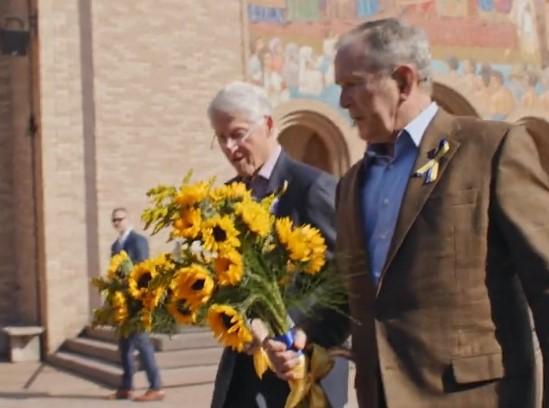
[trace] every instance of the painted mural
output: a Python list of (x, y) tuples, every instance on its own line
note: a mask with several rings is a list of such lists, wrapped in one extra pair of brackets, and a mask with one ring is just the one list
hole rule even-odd
[(250, 45), (247, 64), (247, 80), (265, 87), (274, 105), (293, 98), (317, 99), (334, 107), (338, 107), (339, 89), (334, 83), (333, 61), (338, 36), (363, 21), (391, 16), (399, 16), (424, 28), (431, 40), (434, 62), (435, 80), (449, 85), (471, 101), (484, 118), (505, 119), (519, 108), (534, 109), (549, 109), (549, 68), (542, 68), (549, 65), (549, 30), (549, 1), (531, 0), (249, 0), (247, 9)]

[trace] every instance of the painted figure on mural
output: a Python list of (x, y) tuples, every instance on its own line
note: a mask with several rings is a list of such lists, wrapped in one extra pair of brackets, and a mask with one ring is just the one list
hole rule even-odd
[(508, 115), (512, 113), (515, 108), (515, 100), (511, 92), (505, 87), (503, 74), (496, 70), (492, 70), (490, 80), (489, 87), (491, 95), (489, 109), (489, 118), (497, 120), (504, 120)]
[(277, 37), (273, 37), (269, 42), (269, 49), (271, 53), (272, 57), (272, 69), (278, 73), (282, 73), (284, 63), (283, 46), (282, 41)]
[(283, 78), (287, 86), (289, 93), (291, 97), (297, 97), (299, 90), (299, 72), (300, 68), (299, 61), (299, 46), (295, 43), (291, 42), (286, 45), (284, 53), (284, 64), (283, 68), (282, 73)]
[(537, 109), (541, 107), (540, 99), (537, 92), (538, 80), (539, 80), (538, 75), (534, 72), (527, 72), (527, 88), (521, 100), (521, 106), (526, 109)]
[(314, 54), (314, 50), (309, 46), (302, 46), (300, 49), (300, 60), (299, 83), (299, 93), (314, 96), (318, 96), (321, 94), (324, 84), (322, 72), (318, 68), (317, 59)]
[(482, 80), (477, 74), (477, 64), (473, 59), (468, 59), (463, 61), (463, 73), (461, 79), (458, 83), (457, 88), (462, 90), (465, 95), (469, 97), (483, 87)]
[(463, 79), (459, 73), (459, 68), (460, 64), (456, 57), (449, 57), (446, 61), (448, 68), (448, 72), (445, 74), (439, 76), (438, 78), (440, 81), (453, 88), (456, 88), (457, 84)]
[(325, 87), (333, 85), (335, 81), (334, 76), (334, 62), (336, 47), (338, 37), (333, 31), (329, 31), (324, 39), (322, 43), (322, 49), (323, 53), (319, 59), (318, 69), (319, 69), (323, 76), (323, 83)]
[(318, 21), (320, 18), (320, 11), (321, 9), (320, 0), (286, 0), (287, 16), (288, 20), (294, 22), (307, 22)]
[(368, 17), (372, 16), (376, 14), (380, 11), (380, 4), (379, 0), (356, 0), (356, 10), (357, 16), (362, 17)]
[(539, 44), (537, 31), (536, 18), (536, 8), (533, 0), (514, 0), (511, 12), (511, 18), (516, 25), (517, 33), (519, 40), (519, 47), (522, 52), (530, 56), (534, 57), (538, 55)]
[(265, 41), (261, 36), (252, 41), (251, 48), (251, 52), (250, 56), (248, 60), (247, 69), (247, 76), (249, 81), (257, 85), (261, 85), (262, 81), (262, 63), (260, 59), (260, 54), (265, 47)]
[(541, 74), (541, 83), (543, 90), (539, 97), (540, 101), (541, 108), (548, 112), (549, 108), (549, 67), (545, 67)]
[(478, 112), (481, 117), (488, 117), (492, 112), (490, 106), (492, 95), (492, 90), (490, 87), (492, 72), (492, 68), (490, 64), (482, 64), (477, 70), (477, 80), (473, 82), (477, 86), (471, 89), (470, 98), (474, 102)]
[(516, 101), (521, 101), (525, 94), (528, 87), (528, 70), (526, 66), (517, 64), (512, 66), (506, 85), (513, 95)]
[(273, 62), (273, 56), (270, 50), (266, 49), (261, 53), (261, 58), (263, 73), (262, 81), (261, 85), (266, 91), (270, 101), (273, 106), (276, 106), (289, 99), (289, 94), (282, 76), (274, 69)]

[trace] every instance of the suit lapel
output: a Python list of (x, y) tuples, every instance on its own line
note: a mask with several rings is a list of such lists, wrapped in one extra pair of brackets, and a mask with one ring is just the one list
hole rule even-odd
[(349, 290), (351, 303), (356, 302), (361, 302), (364, 298), (371, 299), (375, 298), (376, 289), (369, 270), (369, 257), (364, 232), (363, 223), (361, 188), (364, 175), (363, 166), (364, 161), (361, 161), (351, 169), (346, 177), (345, 183), (340, 186), (340, 194), (346, 194), (347, 196), (340, 196), (338, 201), (340, 206), (338, 209), (338, 235), (340, 240), (348, 243), (342, 247), (351, 252), (341, 254), (344, 258), (348, 256), (352, 263), (344, 268), (350, 272), (349, 279), (350, 285)]
[(369, 265), (368, 257), (363, 225), (364, 225), (361, 205), (362, 201), (361, 192), (361, 188), (364, 174), (363, 167), (363, 161), (361, 161), (359, 165), (354, 168), (351, 174), (350, 184), (351, 186), (350, 191), (352, 195), (351, 199), (347, 201), (350, 203), (349, 214), (351, 214), (350, 220), (356, 220), (356, 222), (352, 222), (348, 225), (352, 232), (352, 242), (355, 242), (357, 248), (364, 252), (365, 256), (366, 265)]
[(266, 191), (267, 195), (274, 192), (282, 186), (285, 181), (290, 182), (291, 175), (288, 169), (290, 163), (290, 159), (284, 151), (281, 151), (280, 155), (274, 167), (268, 182), (267, 190)]
[(451, 160), (459, 147), (459, 142), (456, 138), (457, 127), (453, 117), (439, 108), (438, 112), (431, 123), (427, 128), (419, 148), (418, 155), (415, 163), (412, 169), (412, 174), (429, 160), (429, 153), (434, 150), (442, 139), (447, 139), (449, 143), (450, 147), (449, 151), (443, 156), (439, 162), (440, 167), (437, 178), (432, 182), (425, 184), (423, 177), (410, 177), (400, 210), (398, 219), (386, 260), (377, 289), (378, 295), (381, 288), (384, 277), (407, 234), (423, 207), (428, 198), (443, 176), (448, 164)]

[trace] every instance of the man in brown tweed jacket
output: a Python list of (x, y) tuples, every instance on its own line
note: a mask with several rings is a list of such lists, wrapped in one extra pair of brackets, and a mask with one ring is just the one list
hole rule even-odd
[[(549, 403), (541, 388), (549, 391), (549, 177), (543, 158), (549, 158), (549, 141), (534, 140), (523, 127), (450, 115), (431, 101), (432, 78), (429, 45), (424, 32), (394, 18), (363, 23), (341, 38), (336, 59), (336, 81), (342, 88), (341, 105), (349, 111), (368, 147), (364, 159), (353, 166), (338, 185), (336, 251), (343, 255), (341, 269), (348, 280), (354, 357), (356, 364), (356, 388), (360, 408), (421, 408), (471, 407), (488, 408), (531, 408)], [(296, 355), (271, 339), (264, 343), (280, 377), (289, 379)], [(305, 335), (295, 342), (303, 344)]]

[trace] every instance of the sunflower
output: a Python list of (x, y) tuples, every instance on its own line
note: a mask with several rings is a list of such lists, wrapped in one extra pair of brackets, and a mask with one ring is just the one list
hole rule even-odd
[(173, 228), (172, 235), (175, 237), (180, 237), (190, 239), (196, 238), (200, 231), (201, 221), (201, 213), (200, 209), (190, 208), (185, 208), (180, 212), (178, 217), (174, 220), (173, 224)]
[(240, 216), (240, 217), (249, 229), (249, 230), (263, 238), (267, 236), (271, 229), (272, 216), (266, 208), (256, 201), (250, 200), (244, 200), (244, 201), (237, 203), (234, 207), (236, 214)]
[(275, 220), (275, 227), (277, 234), (279, 240), (286, 249), (291, 260), (296, 262), (305, 263), (304, 270), (306, 273), (313, 274), (318, 273), (325, 263), (327, 247), (324, 239), (319, 230), (308, 225), (296, 228), (293, 228), (291, 220), (288, 217)]
[(122, 291), (115, 291), (111, 299), (111, 305), (113, 313), (112, 318), (115, 324), (119, 325), (128, 319), (128, 310), (126, 297)]
[(209, 184), (205, 182), (197, 182), (199, 183), (190, 184), (182, 186), (177, 194), (175, 199), (176, 203), (182, 206), (191, 206), (196, 204), (203, 200), (207, 197), (209, 188)]
[(214, 201), (233, 200), (241, 200), (252, 199), (251, 193), (243, 182), (234, 182), (232, 183), (216, 187), (210, 191), (210, 196)]
[(130, 274), (128, 282), (128, 289), (131, 296), (136, 299), (141, 300), (147, 294), (149, 282), (157, 275), (157, 263), (155, 263), (155, 260), (146, 260), (136, 265), (135, 265)]
[(245, 345), (251, 342), (253, 338), (251, 331), (246, 325), (244, 317), (234, 308), (228, 305), (214, 304), (209, 308), (207, 318), (215, 337), (224, 345), (231, 348), (236, 351), (242, 352)]
[(238, 284), (241, 280), (244, 272), (242, 256), (236, 251), (229, 251), (229, 252), (220, 254), (214, 261), (214, 268), (220, 285), (225, 286), (229, 285), (233, 286)]
[(187, 300), (181, 297), (172, 296), (169, 302), (166, 307), (171, 316), (180, 324), (194, 324), (196, 321), (196, 314), (194, 310), (187, 301)]
[(276, 219), (275, 224), (275, 229), (279, 240), (282, 244), (286, 244), (289, 242), (293, 229), (293, 223), (289, 217), (285, 217)]
[(142, 297), (142, 303), (145, 310), (152, 312), (159, 304), (161, 299), (165, 292), (165, 289), (161, 287), (152, 289), (145, 292)]
[(215, 216), (203, 222), (202, 227), (202, 234), (205, 248), (210, 251), (214, 252), (221, 251), (225, 251), (227, 252), (235, 248), (240, 246), (240, 242), (238, 238), (239, 232), (236, 228), (232, 219), (227, 216)]
[(158, 273), (169, 271), (171, 269), (175, 266), (172, 259), (172, 255), (170, 253), (164, 252), (159, 255), (155, 258), (152, 259), (152, 263), (153, 262)]
[(176, 273), (170, 285), (175, 297), (185, 299), (194, 308), (207, 302), (210, 298), (214, 289), (214, 282), (207, 269), (200, 265), (192, 263), (190, 266), (179, 269)]
[(309, 260), (307, 264), (304, 269), (305, 272), (311, 274), (315, 274), (319, 272), (322, 268), (326, 262), (326, 258), (327, 248), (324, 237), (323, 237), (318, 229), (309, 226), (303, 227), (306, 230), (303, 232), (306, 237), (310, 251)]
[(122, 251), (112, 257), (109, 266), (107, 273), (108, 279), (112, 280), (116, 278), (122, 278), (119, 269), (124, 263), (129, 261), (128, 254), (124, 251)]

